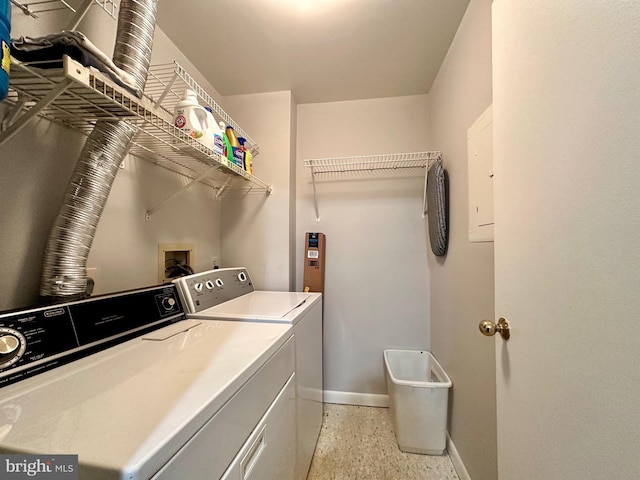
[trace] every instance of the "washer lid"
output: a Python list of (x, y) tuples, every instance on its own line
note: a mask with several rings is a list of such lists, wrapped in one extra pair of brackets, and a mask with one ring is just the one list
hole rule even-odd
[[(139, 480), (151, 478), (262, 366), (289, 338), (291, 326), (286, 324), (223, 322), (185, 320), (160, 330), (150, 336), (139, 337), (55, 369), (2, 388), (0, 400), (0, 451), (13, 453), (78, 454), (82, 478)], [(164, 330), (166, 339), (158, 340)]]
[(295, 292), (254, 291), (205, 310), (193, 316), (199, 318), (207, 317), (216, 318), (239, 318), (243, 317), (261, 319), (283, 320), (291, 313), (306, 303), (312, 303), (310, 299), (318, 294)]

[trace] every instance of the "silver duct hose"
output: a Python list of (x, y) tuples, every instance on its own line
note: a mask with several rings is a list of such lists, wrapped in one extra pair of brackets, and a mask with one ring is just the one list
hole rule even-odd
[[(86, 264), (97, 227), (120, 164), (126, 153), (136, 131), (124, 122), (98, 121), (86, 142), (66, 192), (63, 204), (50, 233), (46, 248), (40, 290), (41, 299), (48, 303), (71, 301), (86, 296), (87, 284)], [(121, 0), (113, 60), (116, 65), (134, 77), (136, 88), (142, 91), (145, 85), (151, 57), (158, 0)]]

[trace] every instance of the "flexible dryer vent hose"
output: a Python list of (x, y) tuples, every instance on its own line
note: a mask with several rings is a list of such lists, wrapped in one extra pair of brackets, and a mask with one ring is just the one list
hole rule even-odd
[[(127, 152), (136, 130), (124, 122), (112, 121), (98, 121), (84, 146), (66, 192), (63, 204), (52, 228), (46, 245), (40, 292), (42, 300), (47, 303), (56, 303), (76, 300), (86, 296), (87, 281), (86, 264), (97, 226), (106, 203), (119, 166)], [(152, 51), (157, 8), (157, 0), (121, 0), (113, 59), (115, 64), (135, 78), (135, 87), (142, 91), (145, 85)]]

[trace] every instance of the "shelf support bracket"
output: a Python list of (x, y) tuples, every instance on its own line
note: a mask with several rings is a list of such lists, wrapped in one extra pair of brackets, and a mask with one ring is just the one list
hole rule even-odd
[(95, 0), (84, 0), (83, 4), (77, 9), (74, 16), (70, 21), (65, 30), (69, 31), (70, 30), (75, 30), (93, 4)]
[(316, 223), (320, 223), (320, 220), (318, 208), (317, 197), (316, 190), (315, 175), (313, 168), (311, 168), (311, 173), (313, 192), (314, 209), (316, 218)]
[(429, 163), (428, 161), (425, 167), (425, 176), (423, 192), (423, 203), (422, 218), (423, 220), (427, 218), (428, 212), (427, 192), (428, 178), (429, 167)]
[(212, 165), (199, 176), (191, 181), (191, 182), (185, 185), (180, 189), (167, 197), (155, 206), (147, 211), (145, 217), (146, 221), (150, 220), (151, 216), (163, 205), (191, 187), (205, 178), (214, 170), (219, 167), (216, 165)]
[(36, 115), (50, 104), (72, 84), (74, 80), (67, 78), (65, 78), (43, 97), (39, 100), (37, 104), (32, 107), (21, 116), (12, 124), (5, 129), (0, 136), (0, 145), (1, 145), (17, 133)]
[(24, 107), (26, 103), (26, 101), (22, 99), (18, 99), (20, 100), (13, 106), (0, 125), (0, 133), (6, 130), (7, 126), (11, 125), (18, 118)]
[(38, 18), (36, 14), (35, 13), (31, 11), (29, 7), (16, 0), (11, 0), (11, 3), (20, 9), (25, 15), (30, 16), (34, 18)]
[(154, 102), (156, 106), (161, 106), (166, 96), (170, 91), (174, 84), (177, 78), (178, 78), (177, 73), (174, 73), (170, 80), (167, 84), (165, 88), (157, 100)]
[(229, 177), (220, 188), (216, 194), (215, 198), (218, 199), (226, 189), (228, 185), (231, 181), (231, 177)]

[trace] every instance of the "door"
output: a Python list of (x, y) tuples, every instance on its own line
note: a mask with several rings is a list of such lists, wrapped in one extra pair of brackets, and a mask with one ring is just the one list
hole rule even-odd
[(496, 336), (498, 448), (499, 480), (567, 480), (640, 478), (640, 50), (640, 1), (543, 0), (535, 1), (493, 0), (493, 98), (495, 174), (495, 268), (496, 316), (508, 318), (512, 336), (507, 342)]

